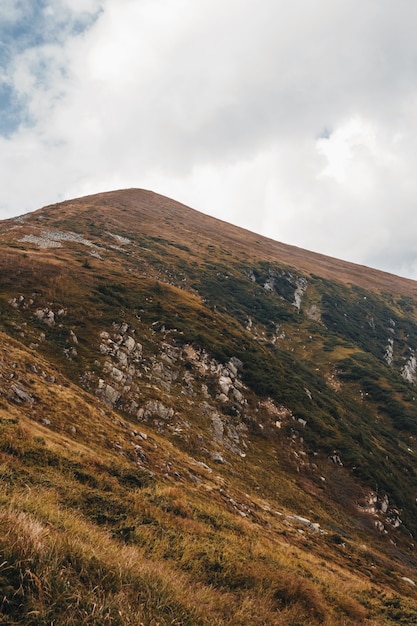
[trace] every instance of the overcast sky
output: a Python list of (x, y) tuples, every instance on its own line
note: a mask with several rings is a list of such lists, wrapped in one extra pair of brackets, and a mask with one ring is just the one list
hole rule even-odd
[(417, 1), (411, 0), (165, 0), (0, 0), (0, 219), (34, 210), (61, 200), (113, 189), (141, 187), (167, 195), (194, 208), (278, 240), (417, 279)]

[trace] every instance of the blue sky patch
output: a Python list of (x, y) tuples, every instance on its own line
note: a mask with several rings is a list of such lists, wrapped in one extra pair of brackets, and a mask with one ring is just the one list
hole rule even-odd
[(24, 114), (24, 110), (22, 106), (17, 104), (13, 90), (7, 84), (2, 84), (0, 87), (0, 136), (8, 137), (17, 130)]
[[(0, 136), (11, 136), (21, 123), (28, 123), (24, 101), (14, 93), (13, 82), (14, 64), (18, 59), (19, 55), (27, 50), (39, 48), (45, 45), (63, 45), (68, 37), (77, 36), (89, 29), (97, 19), (101, 11), (77, 13), (70, 10), (58, 13), (48, 12), (50, 4), (47, 0), (34, 0), (30, 2), (16, 3), (16, 19), (12, 21), (0, 15)], [(47, 86), (49, 69), (47, 61), (40, 54), (39, 61), (31, 69), (37, 85), (41, 83)]]

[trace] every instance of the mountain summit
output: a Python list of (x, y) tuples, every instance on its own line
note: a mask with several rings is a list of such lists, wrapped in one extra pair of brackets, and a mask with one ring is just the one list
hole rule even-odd
[(1, 524), (0, 624), (188, 625), (368, 625), (417, 623), (417, 503), (417, 387), (417, 282), (285, 245), (212, 218), (153, 192), (133, 189), (94, 195), (57, 204), (0, 223), (0, 402)]

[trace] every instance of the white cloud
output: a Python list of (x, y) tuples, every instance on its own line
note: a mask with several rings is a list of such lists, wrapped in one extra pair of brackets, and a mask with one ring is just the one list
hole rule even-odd
[(22, 17), (24, 13), (24, 6), (22, 0), (2, 0), (1, 15), (1, 21), (6, 23), (8, 22), (12, 22)]
[[(164, 193), (205, 211), (277, 239), (344, 258), (416, 276), (417, 256), (412, 239), (417, 182), (412, 168), (416, 153), (417, 47), (414, 30), (417, 16), (417, 5), (410, 0), (399, 0), (394, 4), (384, 0), (330, 0), (285, 2), (273, 0), (201, 0), (197, 3), (185, 0), (48, 0), (43, 11), (47, 37), (38, 44), (17, 48), (7, 66), (7, 79), (24, 110), (18, 130), (0, 141), (0, 216), (22, 212), (59, 199), (112, 188), (142, 186)], [(8, 19), (19, 19), (19, 2), (6, 2)]]

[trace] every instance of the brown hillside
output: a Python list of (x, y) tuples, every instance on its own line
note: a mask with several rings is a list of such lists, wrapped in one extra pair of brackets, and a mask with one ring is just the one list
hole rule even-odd
[(61, 224), (66, 221), (82, 221), (84, 212), (94, 210), (98, 217), (105, 220), (109, 226), (118, 227), (135, 232), (142, 230), (150, 235), (163, 238), (181, 245), (186, 241), (188, 246), (197, 256), (202, 247), (205, 251), (209, 245), (224, 251), (231, 251), (237, 258), (250, 259), (260, 258), (284, 264), (321, 277), (359, 286), (368, 289), (403, 295), (417, 295), (417, 285), (415, 281), (356, 264), (340, 260), (275, 241), (199, 212), (171, 199), (149, 191), (138, 189), (128, 189), (97, 194), (45, 207), (27, 216), (27, 223), (47, 218), (48, 226)]
[(104, 193), (59, 203), (0, 224), (0, 624), (31, 626), (248, 626), (389, 626), (417, 623), (417, 282), (282, 244), (213, 218), (150, 191), (133, 189)]

